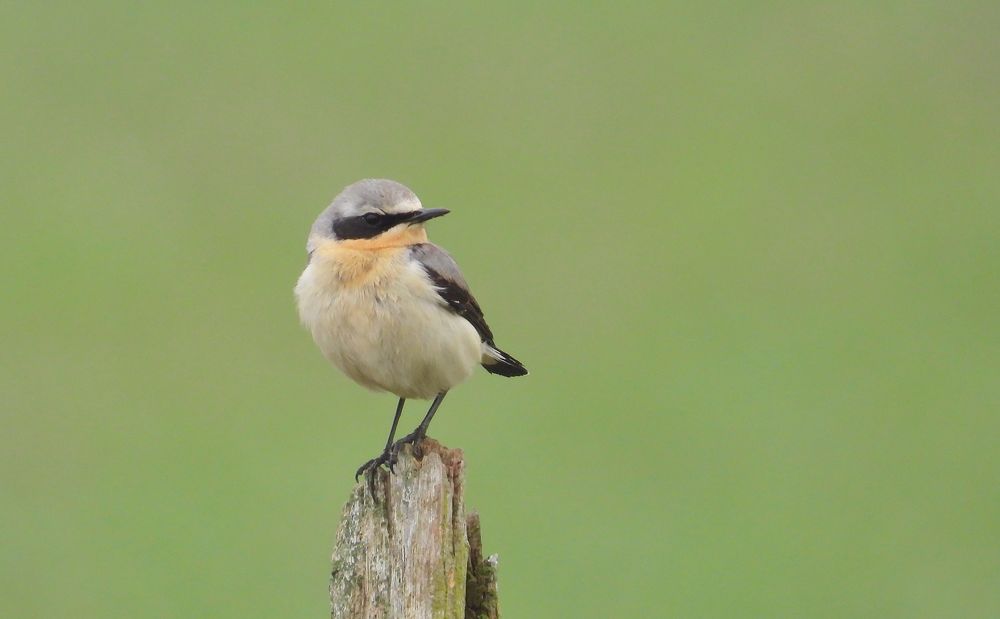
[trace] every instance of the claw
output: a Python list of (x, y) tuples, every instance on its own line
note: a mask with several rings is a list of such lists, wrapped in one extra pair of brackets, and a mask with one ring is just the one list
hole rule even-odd
[(402, 447), (407, 444), (412, 445), (413, 454), (418, 460), (423, 458), (423, 451), (419, 444), (425, 436), (415, 431), (392, 443), (382, 454), (364, 463), (355, 473), (356, 484), (363, 474), (368, 478), (369, 491), (374, 500), (375, 496), (375, 478), (381, 467), (385, 464), (391, 474), (395, 474), (395, 466), (398, 462), (398, 454)]
[(376, 500), (375, 485), (375, 478), (378, 472), (378, 467), (373, 467), (367, 471), (366, 475), (368, 479), (369, 492), (374, 502)]
[(398, 460), (398, 455), (403, 446), (408, 444), (412, 446), (412, 453), (418, 460), (423, 458), (423, 452), (419, 444), (423, 440), (424, 436), (413, 432), (394, 442), (389, 449), (389, 467), (390, 471), (394, 472), (394, 466)]
[(356, 484), (359, 480), (360, 476), (372, 467), (376, 461), (376, 459), (370, 459), (358, 468), (355, 474), (355, 478)]
[(403, 443), (397, 442), (391, 446), (390, 450), (391, 468), (398, 462), (398, 453), (401, 448)]
[(386, 451), (377, 457), (369, 460), (358, 468), (355, 475), (356, 484), (362, 475), (366, 476), (368, 481), (369, 491), (374, 501), (375, 498), (375, 478), (381, 466), (389, 460), (389, 453)]

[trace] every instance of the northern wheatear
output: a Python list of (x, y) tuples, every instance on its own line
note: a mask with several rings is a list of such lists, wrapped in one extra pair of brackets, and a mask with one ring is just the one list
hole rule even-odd
[[(316, 219), (307, 241), (309, 261), (294, 290), (300, 317), (325, 357), (356, 383), (373, 390), (391, 392), (399, 398), (384, 452), (360, 466), (355, 477), (369, 471), (371, 484), (374, 471), (384, 463), (391, 469), (400, 446), (409, 443), (419, 452), (418, 445), (448, 390), (469, 378), (479, 364), (490, 373), (511, 377), (528, 374), (521, 363), (497, 347), (482, 312), (453, 258), (444, 250), (429, 242), (423, 222), (450, 212), (445, 209), (424, 209), (416, 195), (402, 184), (390, 180), (366, 179), (346, 187)], [(413, 432), (393, 442), (405, 399), (434, 399), (425, 417)]]

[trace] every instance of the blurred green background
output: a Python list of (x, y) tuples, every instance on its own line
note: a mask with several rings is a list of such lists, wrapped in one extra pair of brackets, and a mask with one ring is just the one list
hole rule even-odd
[[(531, 376), (514, 382), (482, 374), (451, 394), (432, 428), (432, 436), (467, 451), (470, 506), (482, 510), (486, 550), (501, 553), (501, 600), (507, 617), (1000, 617), (1000, 41), (997, 3), (757, 3), (736, 4), (386, 4), (251, 6), (238, 3), (5, 4), (0, 11), (0, 199), (0, 290), (0, 617), (323, 617), (333, 533), (356, 466), (379, 451), (395, 400), (357, 388), (327, 365), (297, 321), (291, 289), (305, 261), (304, 241), (314, 217), (344, 185), (366, 176), (395, 178), (411, 186), (428, 206), (454, 210), (429, 230), (461, 263), (502, 345), (530, 366)], [(424, 404), (410, 406), (402, 425), (416, 425)]]

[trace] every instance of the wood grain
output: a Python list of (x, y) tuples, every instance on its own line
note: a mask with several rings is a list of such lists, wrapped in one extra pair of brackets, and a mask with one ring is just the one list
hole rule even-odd
[(401, 453), (393, 475), (381, 470), (376, 479), (374, 498), (370, 495), (366, 479), (357, 484), (344, 508), (333, 553), (331, 585), (331, 617), (338, 619), (494, 619), (499, 617), (496, 588), (496, 557), (483, 557), (478, 516), (474, 513), (467, 516), (464, 504), (464, 462), (462, 450), (445, 448), (431, 438), (421, 442), (422, 459), (415, 458), (409, 445)]

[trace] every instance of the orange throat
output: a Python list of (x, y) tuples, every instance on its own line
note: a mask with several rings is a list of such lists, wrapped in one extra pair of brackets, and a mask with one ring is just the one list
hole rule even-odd
[(397, 257), (409, 246), (427, 242), (428, 238), (424, 226), (404, 226), (397, 230), (391, 230), (377, 237), (369, 239), (349, 239), (338, 241), (326, 239), (318, 240), (313, 255), (313, 259), (321, 270), (330, 273), (341, 285), (354, 286), (375, 282), (387, 276), (391, 271)]

